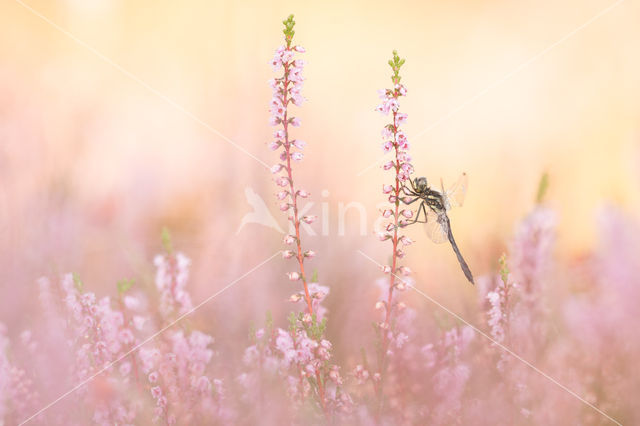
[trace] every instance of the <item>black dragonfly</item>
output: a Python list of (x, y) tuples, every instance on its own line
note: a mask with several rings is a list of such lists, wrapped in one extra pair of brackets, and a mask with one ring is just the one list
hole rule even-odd
[[(416, 216), (410, 223), (424, 223), (428, 237), (435, 243), (439, 244), (448, 240), (451, 244), (466, 278), (474, 285), (473, 276), (466, 262), (460, 252), (454, 239), (447, 213), (452, 207), (463, 205), (468, 182), (467, 174), (463, 173), (456, 183), (446, 191), (441, 179), (441, 191), (435, 190), (429, 186), (425, 177), (419, 177), (408, 181), (411, 187), (403, 186), (403, 192), (407, 195), (415, 198), (409, 200), (403, 199), (404, 204), (411, 204), (420, 201)], [(419, 220), (422, 213), (425, 220)]]

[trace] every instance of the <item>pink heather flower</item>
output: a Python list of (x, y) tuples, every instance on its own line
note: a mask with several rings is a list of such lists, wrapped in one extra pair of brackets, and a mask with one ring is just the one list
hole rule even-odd
[(123, 344), (128, 345), (132, 344), (134, 341), (134, 336), (130, 329), (122, 329), (119, 333), (119, 339)]
[(289, 297), (289, 301), (295, 303), (296, 303), (302, 299), (304, 297), (299, 293), (295, 293), (297, 294), (293, 294)]
[(290, 272), (288, 273), (287, 273), (289, 280), (294, 281), (296, 281), (300, 279), (301, 277), (299, 273), (297, 272)]
[(281, 169), (282, 171), (283, 165), (281, 164), (276, 164), (270, 168), (271, 173), (278, 173)]
[(281, 191), (276, 194), (276, 198), (279, 200), (282, 200), (286, 198), (289, 194), (289, 192), (285, 190), (286, 191)]
[(399, 243), (400, 241), (403, 245), (407, 246), (413, 243), (413, 240), (406, 236), (403, 236), (399, 238)]
[(308, 250), (304, 252), (304, 257), (308, 258), (312, 258), (315, 257), (316, 253), (316, 252), (312, 250)]
[(392, 98), (387, 101), (386, 104), (385, 108), (388, 110), (394, 111), (395, 112), (398, 110), (399, 106), (399, 105), (396, 99)]
[(381, 241), (385, 241), (393, 237), (392, 236), (392, 235), (386, 232), (379, 232), (378, 235), (379, 240)]
[(280, 55), (282, 62), (288, 62), (292, 60), (294, 56), (294, 53), (288, 50), (284, 50)]
[(306, 198), (310, 196), (310, 194), (305, 190), (301, 189), (297, 191), (296, 194), (302, 198)]
[(409, 339), (408, 335), (402, 332), (400, 332), (395, 338), (395, 343), (398, 348), (402, 348), (404, 345)]
[(273, 108), (282, 108), (283, 106), (282, 100), (281, 99), (277, 97), (273, 97), (270, 103), (272, 109)]
[[(383, 165), (383, 169), (386, 170), (388, 170), (394, 167), (395, 166), (395, 162), (393, 161), (389, 161)], [(392, 188), (389, 191), (390, 193), (393, 188), (391, 185), (388, 186)]]
[(281, 203), (279, 207), (279, 208), (281, 211), (285, 211), (289, 210), (290, 206), (290, 204), (288, 203)]
[(303, 149), (306, 145), (306, 143), (305, 141), (296, 139), (290, 143), (297, 148), (299, 149)]
[(210, 393), (212, 389), (212, 385), (208, 377), (204, 376), (200, 376), (197, 380), (195, 384), (195, 386), (201, 393), (206, 394)]
[(291, 100), (294, 105), (299, 106), (303, 103), (305, 99), (303, 96), (297, 94), (292, 94), (291, 99)]
[(301, 218), (302, 221), (308, 224), (310, 224), (317, 220), (317, 216), (315, 215), (306, 215)]
[(286, 259), (292, 258), (295, 254), (292, 250), (284, 250), (282, 253), (283, 258)]
[(119, 369), (119, 373), (123, 376), (128, 376), (131, 371), (132, 367), (130, 362), (124, 362), (120, 365)]
[(385, 103), (379, 105), (374, 109), (384, 115), (388, 115), (389, 113), (389, 109), (387, 104)]
[(407, 121), (408, 115), (405, 113), (398, 113), (396, 114), (397, 124), (400, 125), (405, 124)]
[(395, 289), (400, 291), (404, 291), (407, 289), (407, 285), (404, 281), (398, 280), (397, 280), (395, 285), (394, 287)]
[(322, 304), (322, 303), (329, 293), (331, 289), (327, 286), (324, 286), (317, 283), (310, 283), (308, 286), (308, 290), (311, 296), (313, 310), (318, 320), (322, 320), (327, 312), (326, 308)]
[(297, 68), (294, 68), (290, 70), (289, 78), (295, 83), (300, 83), (304, 81), (305, 79), (302, 75), (302, 70)]
[(414, 211), (405, 209), (400, 212), (400, 214), (407, 218), (411, 218), (413, 216), (413, 212)]
[(339, 372), (339, 367), (334, 365), (331, 369), (329, 373), (329, 377), (332, 381), (338, 385), (342, 385), (342, 379)]
[(296, 47), (295, 45), (293, 49), (297, 52), (301, 53), (305, 53), (307, 51), (301, 46), (297, 45)]
[(155, 371), (148, 375), (148, 379), (150, 383), (155, 383), (157, 382), (159, 378), (159, 374)]
[(277, 335), (276, 339), (275, 344), (276, 349), (280, 351), (284, 356), (285, 362), (290, 363), (295, 358), (296, 354), (294, 347), (293, 341), (290, 334), (286, 331), (281, 329), (277, 329)]
[(144, 327), (145, 321), (146, 323), (146, 318), (142, 316), (138, 315), (135, 315), (132, 320), (134, 325), (134, 328), (139, 331), (141, 331)]
[(409, 173), (409, 174), (413, 172), (413, 166), (409, 163), (406, 162), (401, 164), (401, 169), (407, 173)]
[(281, 145), (281, 143), (276, 141), (272, 141), (274, 142), (270, 142), (269, 147), (270, 150), (274, 151), (278, 149)]
[(303, 154), (299, 152), (296, 152), (291, 154), (291, 158), (295, 161), (300, 161), (302, 160), (304, 156)]
[(300, 120), (296, 117), (294, 117), (290, 119), (290, 124), (294, 127), (299, 127), (301, 124)]
[(276, 70), (282, 66), (282, 62), (279, 56), (280, 55), (277, 55), (272, 59), (271, 64), (274, 70)]
[[(408, 153), (404, 151), (400, 151), (398, 154), (398, 161), (402, 163), (410, 163), (411, 161), (411, 157)], [(413, 170), (413, 169), (414, 168), (410, 169)]]
[(291, 235), (285, 235), (284, 240), (284, 244), (285, 244), (289, 245), (294, 243), (296, 241), (296, 237)]
[(330, 354), (330, 350), (326, 348), (322, 347), (319, 347), (317, 351), (317, 356), (322, 360), (327, 361), (329, 360), (331, 356)]
[(161, 397), (162, 395), (162, 389), (158, 386), (156, 386), (151, 388), (151, 393), (154, 399), (157, 399)]
[(361, 384), (368, 380), (369, 376), (369, 372), (361, 365), (357, 365), (355, 369), (353, 374), (356, 379)]
[(140, 300), (136, 297), (129, 295), (125, 295), (123, 298), (123, 302), (127, 309), (132, 310), (137, 310), (141, 308), (141, 304)]
[[(382, 150), (386, 153), (390, 152), (394, 147), (394, 143), (391, 141), (387, 141), (382, 143)], [(391, 167), (387, 167), (389, 168), (385, 168), (385, 170), (386, 170)]]
[(394, 189), (395, 188), (391, 185), (385, 184), (387, 185), (383, 185), (383, 194), (387, 194), (391, 193)]
[(276, 184), (281, 187), (285, 187), (289, 185), (289, 181), (288, 178), (284, 177), (280, 177), (276, 179)]

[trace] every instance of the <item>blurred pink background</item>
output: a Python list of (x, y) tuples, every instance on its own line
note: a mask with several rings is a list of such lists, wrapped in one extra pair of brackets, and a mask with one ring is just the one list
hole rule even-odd
[[(203, 122), (269, 165), (276, 159), (266, 146), (272, 130), (268, 125), (270, 58), (281, 41), (281, 20), (290, 13), (296, 14), (296, 41), (307, 48), (305, 95), (309, 101), (300, 110), (302, 126), (295, 134), (308, 142), (305, 161), (297, 169), (298, 180), (312, 193), (313, 212), (321, 215), (321, 202), (329, 206), (330, 235), (308, 238), (305, 245), (320, 252), (315, 262), (321, 281), (333, 288), (327, 303), (335, 326), (349, 320), (354, 328), (369, 329), (368, 319), (351, 318), (355, 294), (375, 300), (371, 287), (380, 272), (355, 251), (360, 249), (384, 262), (387, 251), (372, 235), (360, 236), (358, 215), (351, 209), (345, 236), (337, 235), (338, 203), (361, 202), (367, 209), (367, 231), (372, 231), (385, 177), (378, 166), (360, 173), (380, 157), (379, 131), (386, 121), (375, 112), (376, 90), (389, 85), (388, 57), (395, 48), (406, 61), (402, 74), (409, 93), (401, 108), (409, 114), (408, 133), (418, 174), (451, 183), (465, 170), (471, 182), (464, 208), (451, 213), (454, 233), (476, 276), (491, 271), (515, 225), (532, 207), (539, 178), (546, 170), (551, 180), (546, 202), (559, 213), (558, 256), (576, 260), (595, 244), (595, 214), (600, 206), (613, 202), (637, 217), (639, 210), (640, 61), (638, 54), (640, 4), (625, 1), (549, 50), (557, 42), (614, 3), (607, 1), (497, 1), (312, 3), (288, 2), (129, 1), (101, 0), (31, 1), (27, 4), (69, 34), (65, 34), (14, 0), (0, 5), (0, 270), (0, 319), (12, 329), (28, 326), (28, 309), (36, 306), (36, 278), (74, 271), (100, 295), (114, 293), (117, 279), (132, 277), (142, 286), (152, 286), (152, 256), (160, 250), (160, 229), (165, 225), (172, 231), (175, 247), (193, 259), (192, 297), (197, 303), (282, 248), (280, 233), (257, 225), (248, 225), (236, 234), (241, 218), (251, 210), (243, 191), (249, 186), (264, 198), (283, 228), (286, 222), (277, 209), (271, 174), (259, 163), (204, 126)], [(283, 302), (290, 292), (283, 263), (275, 260), (246, 278), (195, 315), (220, 337), (243, 336), (250, 321), (260, 321), (267, 309), (280, 319), (291, 307)], [(412, 235), (417, 242), (406, 257), (420, 287), (454, 310), (475, 299), (475, 290), (466, 284), (449, 247), (435, 246), (416, 228)], [(366, 332), (363, 337), (334, 343), (338, 351), (355, 348), (371, 339)], [(413, 305), (428, 307), (420, 298)]]

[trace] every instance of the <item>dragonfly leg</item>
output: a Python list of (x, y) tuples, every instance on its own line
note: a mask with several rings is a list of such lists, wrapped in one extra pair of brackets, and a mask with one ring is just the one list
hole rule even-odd
[(416, 201), (421, 200), (421, 198), (419, 197), (417, 197), (412, 200), (407, 202), (403, 200), (401, 200), (403, 203), (408, 205), (414, 203)]
[[(427, 223), (427, 214), (425, 206), (425, 202), (423, 201), (418, 208), (416, 216), (413, 221), (409, 222), (409, 224), (420, 223)], [(425, 219), (424, 221), (420, 221), (418, 220), (420, 216), (421, 211), (424, 212)]]
[(413, 191), (406, 187), (406, 185), (403, 185), (401, 189), (405, 195), (414, 196), (419, 196), (419, 194), (414, 191)]

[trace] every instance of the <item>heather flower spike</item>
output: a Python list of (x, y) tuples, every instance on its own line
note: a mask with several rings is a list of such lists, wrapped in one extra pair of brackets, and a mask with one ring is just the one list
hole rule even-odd
[[(383, 273), (388, 274), (388, 281), (381, 300), (376, 303), (376, 309), (383, 309), (383, 320), (378, 323), (380, 342), (378, 354), (378, 363), (379, 373), (374, 374), (381, 379), (373, 381), (378, 399), (382, 399), (382, 390), (391, 342), (397, 338), (398, 331), (394, 326), (394, 317), (398, 310), (397, 302), (394, 296), (394, 291), (400, 291), (406, 288), (406, 281), (411, 269), (399, 265), (400, 258), (404, 256), (404, 251), (399, 250), (400, 245), (405, 246), (408, 238), (401, 234), (400, 230), (407, 223), (405, 219), (413, 215), (406, 210), (401, 208), (402, 190), (404, 183), (409, 177), (413, 170), (408, 153), (409, 145), (406, 135), (401, 129), (401, 125), (407, 121), (407, 115), (399, 112), (399, 99), (407, 94), (406, 88), (400, 84), (400, 70), (405, 61), (398, 56), (394, 49), (392, 58), (389, 62), (393, 72), (391, 79), (393, 84), (392, 88), (381, 90), (379, 95), (383, 102), (375, 109), (385, 115), (391, 114), (392, 122), (385, 125), (382, 131), (382, 151), (392, 154), (392, 159), (385, 164), (384, 170), (391, 170), (394, 175), (391, 182), (383, 185), (383, 194), (387, 195), (390, 208), (382, 210), (381, 216), (386, 220), (385, 231), (378, 236), (381, 241), (391, 243), (391, 265), (385, 265), (381, 268)], [(398, 280), (398, 276), (403, 276), (402, 280)]]
[(247, 361), (261, 359), (263, 363), (270, 363), (274, 356), (279, 360), (282, 375), (286, 377), (290, 395), (298, 405), (311, 396), (327, 420), (331, 418), (332, 413), (349, 405), (351, 399), (341, 389), (342, 381), (338, 367), (330, 363), (332, 345), (324, 336), (326, 325), (326, 310), (321, 303), (329, 293), (329, 287), (318, 284), (316, 272), (309, 278), (305, 271), (305, 260), (309, 260), (316, 256), (316, 251), (302, 248), (300, 226), (311, 224), (318, 219), (316, 215), (300, 215), (298, 200), (309, 198), (309, 192), (295, 184), (292, 164), (304, 161), (303, 149), (307, 143), (290, 135), (291, 128), (300, 126), (300, 119), (291, 115), (290, 105), (300, 106), (304, 100), (301, 93), (304, 78), (302, 73), (305, 62), (295, 56), (306, 51), (300, 46), (292, 46), (295, 22), (292, 14), (283, 22), (286, 45), (277, 48), (271, 65), (283, 74), (271, 81), (272, 93), (270, 124), (277, 127), (274, 133), (274, 141), (268, 145), (279, 151), (279, 162), (270, 169), (276, 176), (276, 184), (282, 188), (276, 195), (281, 210), (287, 214), (295, 234), (284, 236), (284, 244), (295, 247), (283, 251), (283, 259), (296, 259), (297, 270), (285, 273), (289, 280), (299, 287), (288, 298), (289, 302), (297, 303), (303, 301), (306, 306), (304, 312), (292, 313), (289, 318), (289, 330), (278, 329), (269, 334), (268, 349), (257, 343), (246, 350), (245, 357)]
[(295, 242), (295, 250), (287, 250), (283, 257), (296, 259), (299, 270), (292, 271), (287, 274), (291, 281), (301, 281), (304, 292), (304, 297), (309, 315), (314, 314), (312, 299), (309, 289), (308, 279), (305, 273), (305, 258), (311, 259), (316, 252), (303, 250), (300, 235), (300, 223), (311, 224), (317, 217), (309, 215), (299, 216), (298, 198), (308, 198), (310, 193), (294, 184), (292, 161), (302, 162), (304, 157), (301, 151), (305, 145), (303, 141), (290, 137), (290, 126), (299, 127), (299, 120), (291, 115), (289, 108), (291, 104), (298, 106), (302, 103), (301, 89), (304, 79), (302, 75), (304, 62), (295, 56), (304, 51), (303, 47), (291, 45), (295, 33), (294, 28), (295, 22), (292, 14), (283, 23), (285, 28), (283, 30), (286, 45), (278, 48), (275, 53), (272, 63), (275, 69), (282, 71), (282, 75), (272, 81), (273, 96), (270, 105), (271, 116), (270, 123), (278, 127), (274, 134), (274, 141), (270, 146), (276, 146), (280, 151), (279, 157), (281, 162), (273, 166), (270, 170), (276, 175), (276, 184), (284, 189), (277, 194), (281, 211), (291, 213), (288, 217), (295, 232), (295, 236), (285, 236), (285, 244), (291, 244)]

